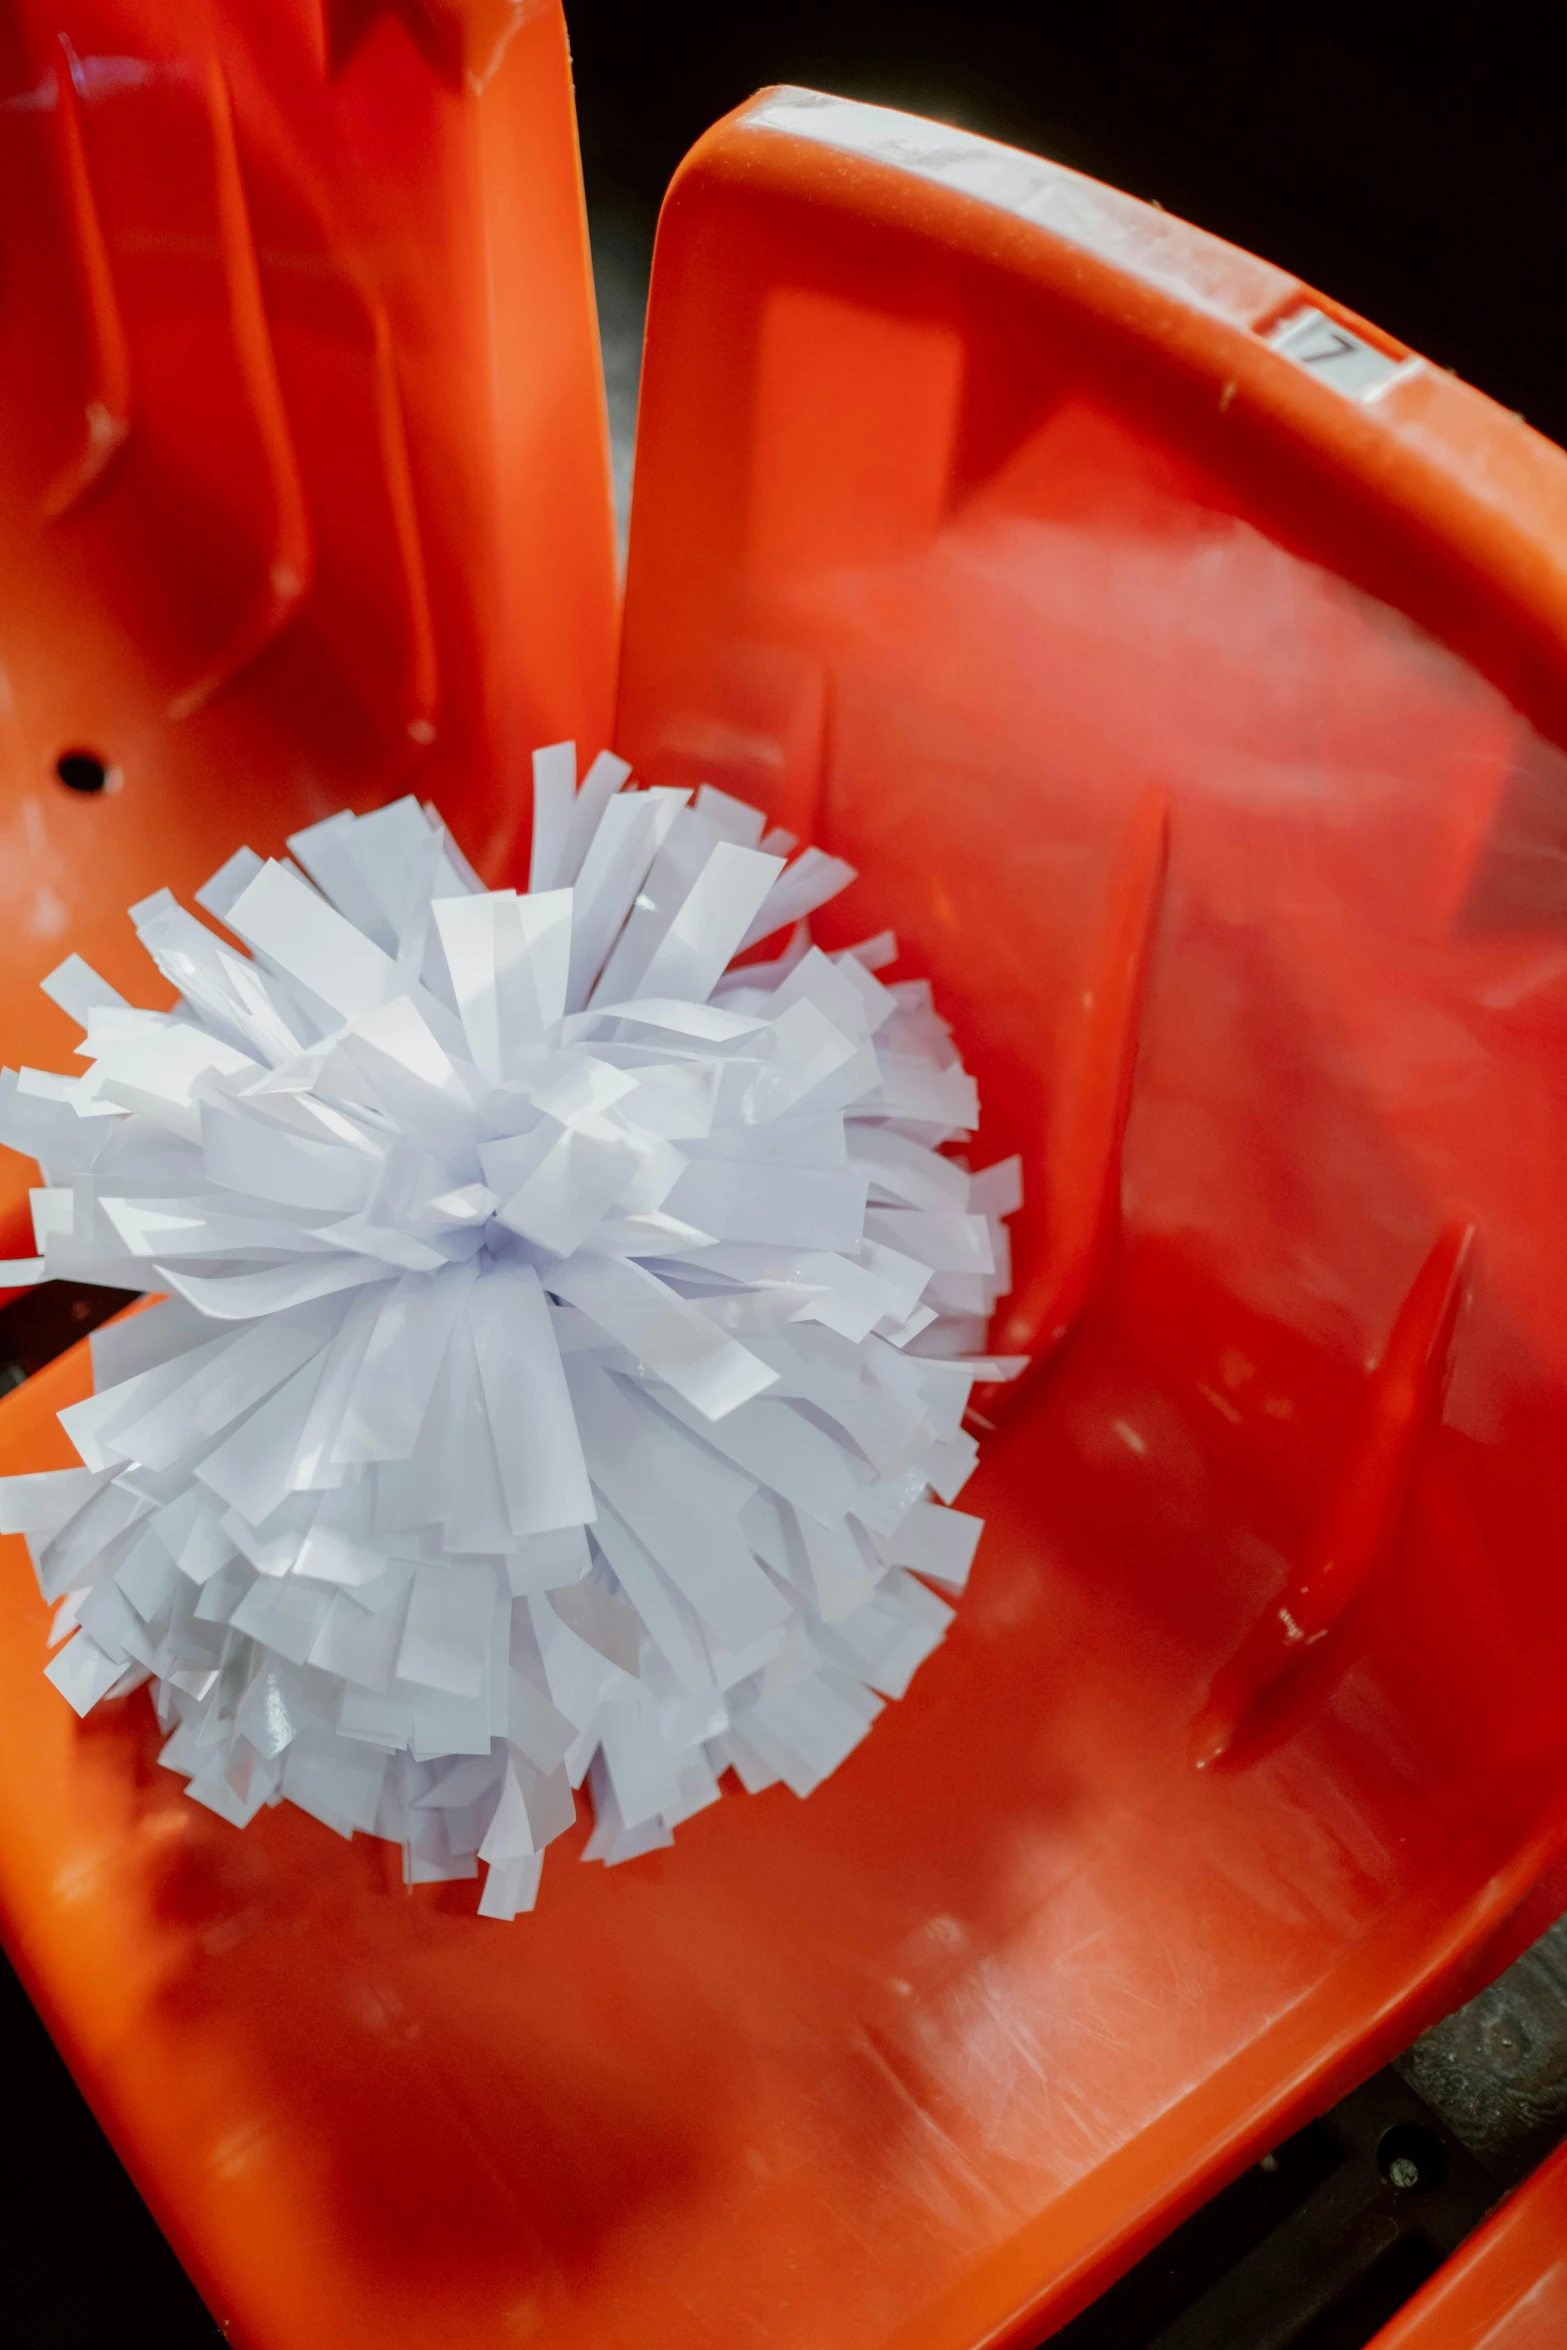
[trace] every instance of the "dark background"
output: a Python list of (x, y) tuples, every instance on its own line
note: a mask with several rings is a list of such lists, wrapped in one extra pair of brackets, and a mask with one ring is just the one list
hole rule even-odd
[(1281, 0), (1104, 0), (962, 0), (789, 0), (721, 9), (679, 0), (568, 0), (590, 202), (649, 237), (660, 194), (682, 153), (709, 123), (767, 83), (785, 80), (905, 107), (1038, 151), (1151, 200), (1290, 269), (1567, 442), (1567, 134), (1555, 7), (1368, 0), (1358, 9)]
[[(1277, 0), (1199, 5), (910, 0), (792, 0), (720, 11), (692, 0), (568, 0), (622, 510), (627, 480), (642, 298), (659, 198), (682, 153), (709, 123), (769, 82), (790, 81), (929, 114), (1049, 155), (1151, 200), (1294, 271), (1567, 442), (1567, 116), (1550, 9), (1491, 5), (1304, 7)], [(121, 2337), (129, 2319), (168, 2350), (221, 2340), (88, 2115), (15, 1982), (0, 1961), (0, 2038), (8, 2095), (0, 2167), (0, 2246), (6, 2257), (2, 2335), (33, 2350), (84, 2350)], [(1534, 1956), (1414, 2053), (1407, 2075), (1480, 2147), (1516, 2109), (1531, 2161), (1567, 2113), (1567, 1960)], [(20, 1326), (0, 1332), (0, 1386), (78, 1333)], [(1517, 2044), (1515, 2084), (1497, 2054)]]

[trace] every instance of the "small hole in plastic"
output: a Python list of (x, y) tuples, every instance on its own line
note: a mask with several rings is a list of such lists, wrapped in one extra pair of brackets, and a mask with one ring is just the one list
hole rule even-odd
[(71, 748), (61, 753), (55, 763), (55, 771), (60, 781), (73, 791), (81, 793), (100, 793), (110, 786), (113, 772), (108, 762), (95, 752), (80, 748)]
[(1445, 2149), (1433, 2132), (1416, 2122), (1394, 2125), (1384, 2133), (1377, 2147), (1378, 2165), (1385, 2179), (1402, 2193), (1427, 2194), (1440, 2183), (1447, 2167)]

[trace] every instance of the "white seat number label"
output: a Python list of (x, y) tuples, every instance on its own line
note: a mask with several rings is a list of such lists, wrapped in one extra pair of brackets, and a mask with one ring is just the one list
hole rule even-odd
[(1394, 359), (1315, 308), (1308, 307), (1294, 313), (1268, 336), (1269, 346), (1349, 399), (1362, 401), (1374, 395), (1404, 371), (1407, 362)]

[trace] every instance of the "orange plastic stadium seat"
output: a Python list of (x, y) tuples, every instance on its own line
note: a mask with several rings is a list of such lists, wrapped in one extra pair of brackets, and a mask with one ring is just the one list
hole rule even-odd
[[(18, 1542), (0, 1580), (0, 1920), (9, 1949), (102, 2122), (213, 2310), (246, 2350), (729, 2350), (1023, 2350), (1084, 2305), (1186, 2213), (1496, 1971), (1567, 1896), (1563, 1410), (1567, 1385), (1567, 459), (1495, 406), (1279, 270), (1064, 169), (934, 124), (797, 90), (766, 92), (699, 142), (667, 196), (655, 255), (615, 721), (611, 532), (564, 48), (554, 5), (61, 5), (70, 52), (31, 0), (7, 21), (0, 310), (5, 1056), (64, 1066), (75, 1035), (31, 987), (71, 945), (146, 1000), (122, 906), (332, 807), (412, 789), (436, 799), (491, 879), (515, 878), (533, 741), (611, 737), (644, 780), (738, 791), (863, 873), (829, 945), (891, 925), (908, 975), (929, 974), (980, 1079), (986, 1158), (1022, 1151), (1028, 1186), (1001, 1345), (1034, 1355), (968, 1488), (989, 1526), (952, 1637), (840, 1773), (813, 1798), (726, 1796), (663, 1852), (611, 1873), (550, 1861), (537, 1914), (508, 1928), (476, 1920), (471, 1886), (402, 1888), (397, 1851), (279, 1807), (239, 1834), (182, 1796), (143, 1696), (78, 1723), (42, 1677), (47, 1621)], [(53, 1412), (91, 1384), (77, 1349), (0, 1404), (0, 1470), (66, 1463)], [(51, 769), (73, 747), (111, 761), (123, 790), (72, 797)]]
[[(595, 745), (612, 726), (617, 600), (607, 441), (565, 32), (556, 0), (378, 8), (358, 0), (15, 0), (0, 16), (0, 1030), (4, 1059), (67, 1067), (78, 1033), (36, 984), (72, 948), (122, 988), (158, 986), (125, 918), (127, 904), (163, 885), (188, 894), (242, 841), (277, 854), (289, 832), (345, 805), (363, 809), (412, 790), (437, 802), (483, 871), (499, 875), (526, 837), (528, 755), (535, 744), (575, 735)], [(31, 1251), (25, 1185), (13, 1160), (0, 1190), (0, 1255)]]
[(1558, 2350), (1567, 2337), (1567, 2149), (1561, 2149), (1504, 2205), (1388, 2327), (1376, 2337), (1375, 2350)]

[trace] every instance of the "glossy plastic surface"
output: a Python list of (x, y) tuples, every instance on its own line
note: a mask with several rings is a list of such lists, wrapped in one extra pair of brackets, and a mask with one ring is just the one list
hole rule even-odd
[[(863, 867), (849, 921), (899, 929), (908, 971), (931, 974), (982, 1078), (986, 1157), (1022, 1148), (1031, 1190), (1006, 1341), (1041, 1353), (968, 1492), (990, 1527), (952, 1639), (816, 1798), (726, 1799), (663, 1853), (612, 1874), (551, 1862), (538, 1916), (510, 1930), (475, 1922), (468, 1888), (401, 1890), (390, 1853), (280, 1810), (238, 1836), (179, 1794), (140, 1700), (79, 1731), (39, 1675), (44, 1617), (13, 1545), (0, 1572), (0, 1915), (62, 2045), (216, 2311), (257, 2350), (545, 2341), (555, 2350), (961, 2350), (1037, 2341), (1206, 2194), (1485, 1978), (1563, 1899), (1567, 1254), (1557, 1196), (1567, 1149), (1567, 761), (1562, 757), (1567, 461), (1486, 402), (1360, 328), (1351, 395), (1269, 341), (1307, 302), (1287, 276), (1049, 165), (902, 118), (785, 92), (718, 127), (676, 180), (659, 233), (633, 516), (619, 742), (646, 778), (729, 784)], [(0, 1467), (64, 1459), (49, 1414), (88, 1378), (73, 1356), (0, 1404)]]
[[(898, 2010), (899, 1944), (863, 1953), (879, 2048), (909, 2109), (904, 2152), (861, 2180), (850, 2244), (830, 2184), (797, 2259), (820, 2280), (823, 2338), (937, 2344), (1029, 2338), (1267, 2140), (1371, 2065), (1480, 1966), (1486, 1935), (1559, 1841), (1563, 1784), (1560, 1440), (1567, 1254), (1547, 1204), (1567, 1132), (1564, 686), (1567, 460), (1513, 419), (1271, 268), (1047, 164), (878, 110), (777, 91), (709, 135), (670, 192), (655, 263), (627, 590), (620, 745), (656, 781), (712, 777), (853, 860), (867, 877), (845, 924), (894, 927), (975, 1050), (990, 1152), (1022, 1149), (1030, 1198), (1003, 1341), (1041, 1359), (1001, 1419), (974, 1494), (993, 1522), (960, 1645), (931, 1675), (948, 1699), (943, 1818), (965, 1823), (938, 1876), (960, 1951), (944, 1994)], [(916, 1813), (908, 1844), (928, 1864), (934, 1838)]]
[[(63, 1065), (77, 1039), (36, 983), (72, 947), (125, 988), (153, 978), (125, 917), (126, 904), (160, 885), (189, 889), (246, 838), (265, 853), (317, 816), (414, 790), (437, 801), (489, 874), (510, 871), (532, 745), (570, 735), (596, 746), (610, 726), (617, 613), (605, 426), (566, 45), (558, 0), (61, 0), (13, 0), (0, 25), (0, 1058)], [(0, 1255), (28, 1250), (22, 1187), (8, 1169), (0, 1193)], [(58, 781), (54, 762), (73, 748), (99, 757), (110, 788), (82, 795)]]
[(1528, 2180), (1388, 2327), (1377, 2335), (1372, 2350), (1558, 2350), (1567, 2339), (1567, 2149), (1562, 2149)]

